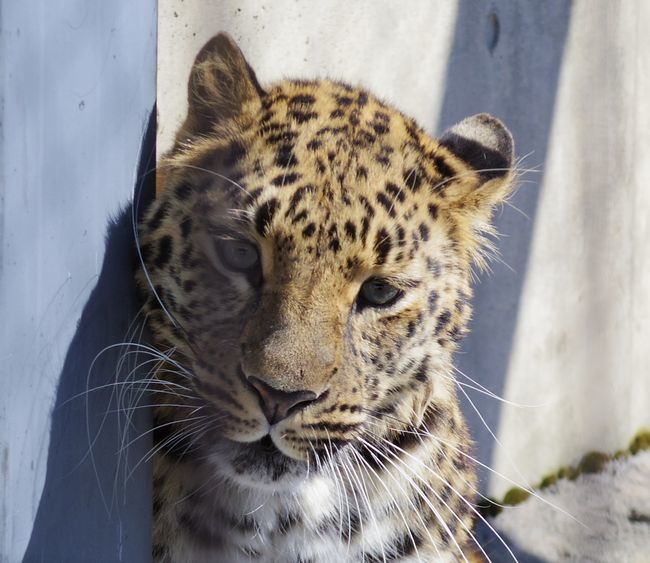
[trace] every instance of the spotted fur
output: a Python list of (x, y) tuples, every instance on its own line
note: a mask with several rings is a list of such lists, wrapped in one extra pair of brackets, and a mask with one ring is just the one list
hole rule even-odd
[[(286, 80), (263, 89), (232, 39), (220, 34), (199, 52), (189, 79), (189, 112), (170, 153), (160, 162), (157, 198), (139, 228), (143, 266), (137, 278), (146, 295), (147, 322), (159, 351), (155, 390), (154, 560), (163, 562), (208, 561), (312, 562), (457, 561), (475, 550), (470, 532), (474, 513), (475, 477), (470, 458), (470, 442), (456, 399), (451, 356), (470, 319), (471, 267), (483, 264), (492, 207), (510, 193), (513, 141), (501, 122), (484, 114), (467, 119), (434, 141), (414, 121), (364, 90), (333, 81)], [(278, 390), (316, 397), (271, 426), (250, 379)], [(261, 266), (254, 272), (234, 272), (225, 266), (217, 247), (225, 240), (246, 240), (257, 249)], [(383, 280), (397, 290), (398, 299), (385, 306), (370, 305), (359, 298), (361, 285), (370, 278)]]

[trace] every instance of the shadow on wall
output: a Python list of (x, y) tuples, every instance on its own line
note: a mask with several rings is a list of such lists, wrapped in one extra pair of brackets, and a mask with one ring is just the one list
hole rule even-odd
[[(135, 297), (133, 239), (133, 208), (130, 204), (108, 227), (104, 259), (98, 282), (84, 308), (74, 337), (68, 350), (60, 377), (52, 416), (46, 478), (29, 544), (23, 561), (27, 563), (59, 561), (81, 562), (146, 561), (151, 557), (151, 511), (142, 508), (151, 505), (151, 467), (148, 462), (138, 463), (145, 458), (151, 447), (149, 408), (135, 409), (129, 422), (119, 407), (146, 401), (140, 390), (125, 383), (132, 365), (144, 358), (131, 357), (118, 374), (115, 368), (125, 348), (111, 348), (97, 358), (99, 352), (126, 339), (139, 308)], [(151, 168), (155, 160), (155, 107), (150, 116), (142, 147), (134, 198), (142, 211), (154, 196), (154, 179)]]
[[(502, 237), (497, 241), (502, 259), (492, 262), (492, 273), (483, 275), (475, 287), (474, 312), (470, 335), (465, 340), (455, 362), (461, 371), (499, 395), (503, 392), (523, 282), (526, 274), (527, 260), (553, 116), (556, 94), (571, 11), (571, 2), (515, 3), (506, 0), (479, 4), (473, 0), (460, 0), (454, 41), (448, 64), (445, 95), (439, 120), (441, 130), (471, 114), (488, 112), (502, 119), (512, 132), (518, 157), (526, 156), (519, 168), (531, 167), (540, 171), (524, 174), (523, 181), (508, 206), (496, 213), (495, 224)], [(502, 403), (464, 387), (459, 391), (476, 445), (476, 455), (481, 462), (490, 465), (495, 442), (486, 425), (496, 434)], [(486, 421), (484, 425), (476, 411), (465, 397), (464, 390)], [(481, 473), (484, 490), (489, 476), (485, 470)], [(459, 382), (472, 383), (459, 374)]]
[[(513, 133), (518, 157), (526, 156), (519, 168), (534, 168), (540, 171), (525, 174), (521, 185), (508, 206), (496, 214), (495, 224), (502, 237), (497, 240), (502, 259), (492, 263), (492, 273), (482, 277), (475, 287), (474, 314), (470, 332), (455, 360), (459, 370), (501, 397), (504, 390), (522, 286), (524, 281), (538, 198), (543, 176), (565, 43), (573, 4), (562, 0), (539, 3), (521, 3), (504, 0), (481, 3), (471, 0), (460, 0), (454, 38), (449, 58), (445, 92), (438, 125), (442, 130), (469, 115), (481, 112), (488, 112), (502, 119)], [(459, 395), (475, 441), (475, 455), (482, 464), (491, 465), (496, 444), (491, 432), (497, 434), (501, 408), (514, 408), (465, 387), (459, 387)], [(511, 559), (491, 532), (479, 526), (479, 535), (487, 540), (488, 553), (498, 561)], [(486, 489), (490, 475), (487, 469), (479, 467), (482, 491)], [(528, 555), (518, 554), (521, 561), (534, 561)], [(471, 384), (470, 380), (458, 374), (458, 381)]]

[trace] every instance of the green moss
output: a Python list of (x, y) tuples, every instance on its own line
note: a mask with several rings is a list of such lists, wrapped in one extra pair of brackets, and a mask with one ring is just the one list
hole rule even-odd
[(643, 429), (637, 433), (632, 440), (629, 447), (629, 451), (634, 455), (641, 451), (650, 449), (650, 430)]
[(524, 501), (530, 496), (530, 492), (521, 488), (517, 487), (513, 487), (506, 493), (504, 497), (503, 504), (513, 506), (519, 504)]
[[(642, 429), (633, 437), (628, 449), (618, 451), (612, 455), (596, 451), (590, 452), (584, 455), (577, 466), (563, 466), (557, 472), (544, 477), (537, 488), (542, 489), (555, 485), (561, 479), (574, 480), (582, 474), (591, 474), (603, 471), (607, 463), (613, 459), (622, 459), (646, 450), (650, 450), (650, 430)], [(513, 487), (505, 495), (501, 504), (513, 506), (519, 504), (527, 499), (531, 493), (524, 489), (517, 487)], [(478, 506), (482, 515), (493, 517), (502, 512), (502, 508), (495, 499), (486, 499)]]
[(558, 479), (565, 479), (574, 480), (578, 477), (579, 473), (577, 469), (572, 466), (566, 466), (559, 469), (557, 473)]
[(540, 490), (551, 486), (557, 483), (558, 478), (556, 474), (551, 474), (553, 475), (548, 475), (543, 478), (539, 486)]
[(581, 474), (589, 474), (598, 473), (602, 471), (611, 458), (608, 454), (596, 451), (592, 451), (584, 455), (578, 465), (577, 471)]

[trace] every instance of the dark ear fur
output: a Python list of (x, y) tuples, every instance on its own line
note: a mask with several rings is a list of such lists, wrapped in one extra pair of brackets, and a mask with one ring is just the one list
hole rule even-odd
[(501, 121), (487, 114), (478, 114), (463, 120), (446, 131), (439, 139), (440, 144), (468, 166), (476, 173), (473, 180), (466, 176), (460, 176), (457, 183), (449, 185), (445, 193), (450, 207), (458, 206), (471, 215), (472, 210), (479, 220), (489, 220), (493, 206), (502, 201), (512, 192), (515, 174), (514, 163), (514, 143), (510, 133)]
[(225, 33), (220, 33), (207, 42), (196, 57), (191, 72), (188, 85), (188, 115), (183, 129), (186, 135), (194, 136), (210, 132), (220, 121), (235, 117), (240, 113), (247, 102), (259, 101), (264, 93), (253, 71), (233, 39)]
[(440, 138), (440, 143), (478, 172), (482, 183), (486, 182), (492, 179), (509, 175), (513, 166), (514, 156), (514, 144), (511, 134), (501, 121), (487, 114), (483, 113), (466, 118), (446, 131)]

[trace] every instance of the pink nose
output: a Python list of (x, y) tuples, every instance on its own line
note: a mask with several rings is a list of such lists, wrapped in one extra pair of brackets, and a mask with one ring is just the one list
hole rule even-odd
[(286, 392), (273, 387), (253, 376), (251, 376), (246, 379), (257, 395), (263, 412), (270, 424), (274, 424), (284, 419), (293, 413), (311, 404), (318, 397), (315, 392), (305, 390), (299, 391)]

